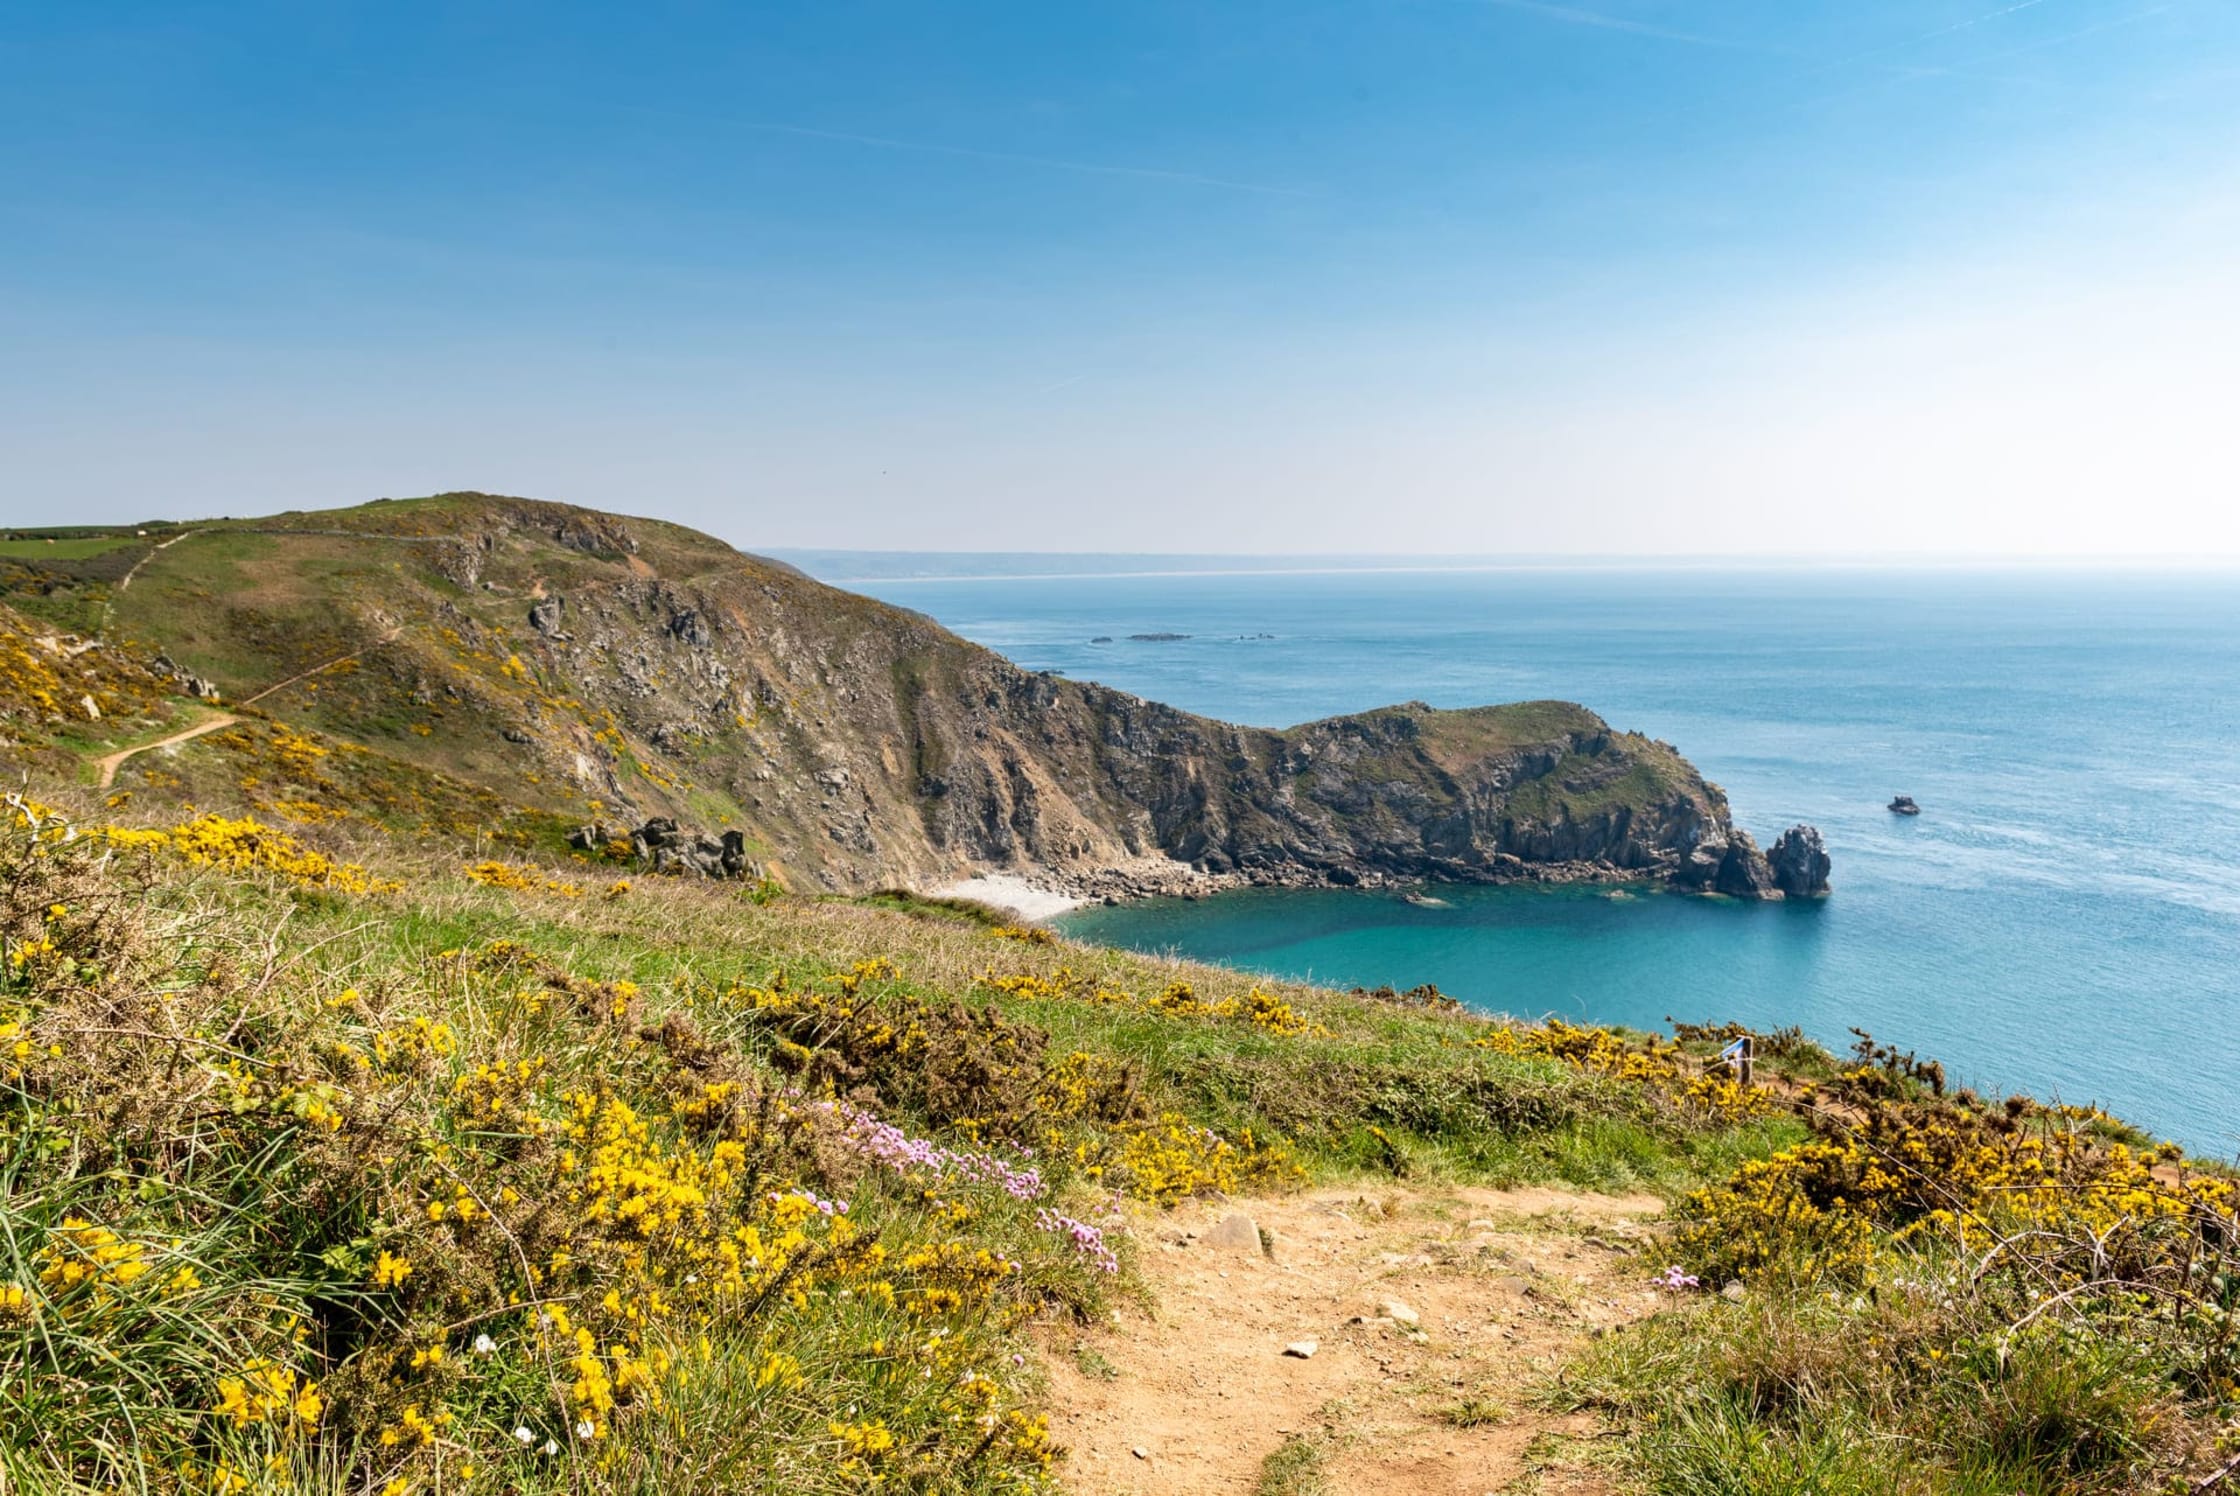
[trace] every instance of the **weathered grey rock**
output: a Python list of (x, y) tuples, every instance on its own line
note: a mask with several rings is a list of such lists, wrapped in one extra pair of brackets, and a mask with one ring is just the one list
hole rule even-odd
[(1766, 859), (1747, 831), (1737, 828), (1733, 832), (1713, 883), (1713, 891), (1737, 898), (1765, 899), (1782, 897)]
[(1420, 1324), (1420, 1316), (1415, 1309), (1403, 1301), (1395, 1299), (1388, 1299), (1381, 1302), (1378, 1307), (1378, 1312), (1381, 1317), (1387, 1318), (1404, 1327), (1413, 1328)]
[(553, 537), (560, 545), (595, 556), (623, 556), (636, 554), (639, 549), (638, 543), (616, 517), (590, 511), (572, 510), (564, 512), (553, 531)]
[[(682, 827), (671, 818), (653, 817), (628, 835), (635, 861), (655, 872), (680, 872), (715, 878), (738, 878), (748, 876), (755, 866), (746, 854), (744, 833), (732, 829), (717, 837)], [(604, 829), (593, 823), (570, 834), (569, 844), (579, 850), (593, 850), (607, 844)]]
[(215, 684), (195, 674), (174, 662), (166, 654), (158, 653), (152, 661), (153, 668), (174, 680), (188, 694), (201, 700), (217, 700), (221, 693)]
[(565, 606), (564, 599), (555, 593), (533, 602), (529, 610), (528, 619), (533, 629), (547, 637), (556, 637), (560, 635)]
[(1283, 1356), (1301, 1359), (1310, 1359), (1318, 1351), (1318, 1342), (1312, 1338), (1296, 1341), (1286, 1345), (1283, 1350)]
[(1202, 1245), (1218, 1250), (1256, 1253), (1261, 1250), (1261, 1239), (1257, 1225), (1251, 1217), (1236, 1212), (1225, 1217), (1200, 1239)]
[(1775, 886), (1789, 897), (1816, 897), (1828, 893), (1831, 861), (1819, 832), (1813, 826), (1801, 824), (1790, 828), (1777, 839), (1767, 858)]
[(712, 642), (713, 636), (699, 610), (686, 608), (673, 612), (667, 625), (670, 635), (686, 645), (704, 649)]

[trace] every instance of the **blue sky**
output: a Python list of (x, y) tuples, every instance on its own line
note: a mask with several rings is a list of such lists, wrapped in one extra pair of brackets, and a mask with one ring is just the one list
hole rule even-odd
[(2240, 288), (2240, 7), (2227, 0), (1900, 0), (1870, 5), (1681, 0), (897, 5), (0, 4), (0, 445), (0, 518), (22, 523), (309, 507), (468, 485), (677, 517), (746, 544), (1210, 551), (2240, 553)]

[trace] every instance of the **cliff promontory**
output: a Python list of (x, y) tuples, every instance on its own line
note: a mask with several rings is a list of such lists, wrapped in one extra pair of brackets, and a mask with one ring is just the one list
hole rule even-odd
[(1001, 869), (1086, 892), (1125, 892), (1201, 881), (1318, 884), (1632, 877), (1751, 897), (1824, 889), (1826, 858), (1800, 841), (1781, 873), (1731, 821), (1724, 797), (1667, 744), (1614, 729), (1582, 706), (1546, 701), (1445, 712), (1414, 703), (1277, 730), (1222, 724), (1095, 684), (1029, 672), (914, 613), (851, 594), (681, 527), (527, 500), (457, 493), (350, 509), (113, 532), (115, 545), (62, 562), (19, 562), (6, 589), (18, 604), (135, 650), (245, 716), (245, 725), (156, 765), (135, 761), (118, 783), (156, 791), (159, 775), (262, 802), (316, 800), (309, 754), (263, 751), (256, 768), (196, 766), (244, 735), (264, 751), (274, 730), (349, 756), (369, 754), (608, 835), (660, 818), (706, 832), (786, 884), (842, 890), (943, 881)]

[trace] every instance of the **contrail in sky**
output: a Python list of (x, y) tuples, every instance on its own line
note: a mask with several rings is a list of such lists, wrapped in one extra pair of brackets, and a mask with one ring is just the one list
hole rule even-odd
[(859, 145), (874, 148), (999, 162), (1080, 173), (1159, 181), (1261, 195), (1309, 198), (1323, 195), (1312, 190), (1256, 183), (1161, 168), (1097, 163), (854, 133), (788, 124), (751, 122), (733, 122), (750, 130)]

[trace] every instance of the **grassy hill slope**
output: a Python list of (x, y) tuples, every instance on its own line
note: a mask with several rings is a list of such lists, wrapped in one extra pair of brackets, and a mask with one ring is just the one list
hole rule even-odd
[[(1733, 837), (1724, 798), (1667, 745), (1613, 730), (1585, 708), (1551, 701), (1442, 713), (1415, 704), (1275, 732), (1216, 723), (1104, 688), (1025, 672), (914, 614), (834, 589), (679, 527), (523, 500), (468, 494), (111, 535), (118, 544), (83, 556), (35, 540), (0, 582), (19, 606), (156, 660), (287, 727), (495, 794), (528, 812), (617, 831), (653, 815), (744, 835), (750, 854), (781, 880), (802, 888), (861, 889), (1011, 867), (1061, 878), (1193, 876), (1284, 882), (1680, 875), (1697, 853), (1713, 868)], [(124, 786), (143, 796), (190, 784), (199, 805), (224, 792), (310, 802), (264, 773), (227, 791), (223, 744), (182, 751), (183, 767), (136, 763)]]

